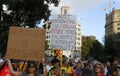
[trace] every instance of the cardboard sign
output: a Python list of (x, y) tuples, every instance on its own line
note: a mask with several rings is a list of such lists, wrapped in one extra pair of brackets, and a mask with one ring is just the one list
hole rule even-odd
[(45, 38), (45, 33), (46, 35), (45, 29), (35, 28), (30, 28), (14, 27), (10, 27), (9, 34), (7, 49), (6, 58), (13, 59), (19, 59), (26, 60), (39, 61), (43, 59), (44, 55)]

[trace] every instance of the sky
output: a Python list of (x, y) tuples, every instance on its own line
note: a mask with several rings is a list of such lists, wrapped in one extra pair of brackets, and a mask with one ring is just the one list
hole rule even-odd
[(100, 41), (102, 44), (103, 42), (103, 41), (105, 33), (105, 27), (104, 29), (105, 23), (105, 17), (106, 13), (109, 14), (112, 9), (112, 8), (119, 9), (120, 9), (120, 0), (60, 0), (60, 3), (58, 7), (54, 7), (54, 5), (50, 5), (50, 10), (52, 10), (51, 15), (58, 14), (60, 14), (61, 13), (60, 8), (61, 10), (61, 6), (69, 6), (70, 8), (70, 14), (72, 15), (76, 15), (77, 17), (77, 22), (79, 22), (81, 24), (82, 28), (82, 35), (89, 36), (91, 35), (96, 37), (96, 39)]

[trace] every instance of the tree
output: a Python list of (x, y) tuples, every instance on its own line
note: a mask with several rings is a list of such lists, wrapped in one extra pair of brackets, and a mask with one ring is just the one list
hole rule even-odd
[(45, 50), (48, 50), (49, 48), (49, 46), (47, 40), (45, 42)]
[(93, 43), (93, 42), (96, 40), (90, 37), (86, 37), (88, 38), (82, 38), (82, 48), (81, 46), (82, 51), (83, 52), (81, 52), (83, 57), (84, 57), (88, 56), (90, 49), (91, 48)]
[(104, 50), (104, 48), (102, 44), (97, 40), (96, 39), (94, 43), (93, 41), (92, 47), (91, 47), (89, 52), (89, 56), (93, 57), (95, 60), (101, 61), (105, 61), (104, 54), (103, 48)]
[[(48, 20), (50, 15), (49, 4), (52, 3), (56, 6), (58, 6), (59, 2), (59, 0), (0, 0), (0, 20), (1, 18), (0, 25), (0, 52), (1, 52), (5, 53), (7, 45), (7, 41), (9, 28), (11, 26), (27, 26), (32, 27), (32, 28), (36, 26), (36, 24), (41, 22), (41, 21), (43, 18), (45, 22), (46, 21)], [(3, 10), (3, 5), (4, 5), (8, 8), (5, 8), (8, 10)]]
[(113, 62), (115, 58), (120, 56), (120, 33), (116, 33), (118, 34), (112, 34), (105, 37), (105, 42), (104, 40), (105, 46), (105, 52), (106, 56), (108, 59), (109, 60), (112, 62), (112, 60)]

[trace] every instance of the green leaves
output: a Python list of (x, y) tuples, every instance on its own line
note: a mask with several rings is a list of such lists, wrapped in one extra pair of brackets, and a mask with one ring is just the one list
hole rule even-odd
[(110, 61), (112, 58), (112, 62), (116, 57), (119, 57), (120, 55), (120, 33), (116, 34), (114, 34), (106, 36), (105, 39), (105, 52), (106, 56), (110, 56), (109, 59)]
[[(26, 26), (33, 27), (33, 28), (35, 27), (37, 22), (41, 22), (42, 19), (44, 19), (44, 21), (50, 20), (49, 19), (50, 14), (49, 5), (50, 3), (55, 4), (56, 4), (56, 1), (58, 0), (51, 1), (53, 0), (0, 0), (0, 21), (1, 19), (0, 26), (0, 52), (4, 52), (5, 54), (7, 43), (8, 34), (9, 28), (8, 30), (9, 26), (19, 26), (17, 27)], [(9, 11), (11, 11), (11, 13), (7, 14), (9, 13), (5, 13), (5, 11), (3, 11), (2, 6), (4, 4), (8, 6), (7, 8), (8, 8), (7, 12)], [(44, 2), (46, 1), (47, 3), (45, 4)], [(58, 2), (57, 4), (59, 4)]]
[(81, 46), (82, 52), (82, 56), (87, 56), (89, 53), (91, 46), (92, 48), (92, 44), (95, 40), (96, 39), (89, 38), (85, 37), (87, 38), (82, 38), (82, 48)]
[(104, 53), (103, 55), (103, 45), (97, 40), (96, 39), (94, 43), (93, 41), (92, 47), (90, 49), (89, 55), (94, 57), (94, 59), (98, 60), (102, 60), (100, 59), (103, 58)]

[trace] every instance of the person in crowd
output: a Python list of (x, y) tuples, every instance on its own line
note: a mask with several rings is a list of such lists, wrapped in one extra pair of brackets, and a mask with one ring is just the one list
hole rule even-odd
[(120, 57), (118, 57), (118, 61), (117, 59), (118, 63), (117, 67), (118, 66), (120, 66)]
[(18, 66), (20, 65), (17, 63), (12, 63), (13, 69), (16, 71), (20, 71)]
[(113, 66), (112, 69), (112, 74), (110, 75), (114, 76), (118, 76), (117, 73), (117, 66)]
[(117, 66), (117, 72), (118, 76), (120, 76), (120, 66)]
[(44, 67), (44, 73), (42, 74), (41, 75), (38, 71), (37, 64), (36, 63), (32, 61), (28, 62), (27, 66), (26, 71), (22, 72), (14, 71), (13, 68), (12, 64), (10, 59), (7, 59), (8, 63), (8, 65), (9, 69), (13, 76), (47, 76), (46, 73), (46, 67)]
[(111, 66), (109, 61), (107, 61), (104, 66), (104, 75), (106, 76), (110, 76), (110, 67), (111, 69), (110, 65)]
[(51, 61), (52, 66), (54, 66), (58, 68), (60, 67), (60, 60), (56, 58), (53, 58)]
[(101, 63), (96, 63), (94, 66), (94, 70), (95, 76), (104, 76), (103, 69), (103, 67)]
[(54, 66), (53, 65), (49, 71), (48, 76), (60, 76), (60, 72), (57, 67)]
[(70, 62), (67, 60), (65, 61), (63, 61), (62, 68), (62, 72), (63, 76), (73, 76), (73, 72), (71, 67), (70, 67), (68, 63)]
[(112, 69), (112, 76), (120, 76), (120, 67), (118, 66), (113, 66)]
[(51, 66), (52, 66), (51, 62), (47, 59), (46, 60), (46, 69), (48, 73), (49, 71)]
[(1, 62), (0, 65), (0, 73), (1, 71), (6, 64), (6, 60), (5, 60)]
[(84, 66), (83, 62), (79, 59), (77, 63), (76, 61), (76, 65), (73, 71), (75, 72), (73, 72), (75, 76), (76, 73), (76, 76), (81, 76), (82, 75), (82, 71), (84, 67)]
[(116, 59), (113, 63), (113, 66), (118, 66), (118, 61)]
[(95, 76), (93, 69), (91, 69), (90, 63), (86, 62), (85, 64), (84, 62), (84, 67), (81, 71), (82, 74), (78, 76)]
[(81, 68), (81, 64), (80, 63), (76, 63), (76, 66), (73, 68), (73, 72), (74, 76), (81, 76), (82, 72), (81, 70), (84, 68)]
[(2, 55), (0, 52), (0, 63), (3, 62)]
[(73, 69), (73, 76), (77, 76), (76, 71), (76, 66), (74, 66)]
[[(57, 58), (55, 58), (51, 60), (51, 64), (52, 64), (49, 71), (47, 75), (49, 76), (53, 75), (52, 74), (51, 70), (54, 71), (53, 67), (55, 67), (55, 70), (59, 73), (60, 76), (60, 62)], [(58, 75), (58, 74), (57, 73), (57, 75)], [(58, 72), (58, 71), (59, 71), (59, 72)]]
[(43, 64), (41, 62), (39, 65), (39, 73), (42, 74), (43, 74)]

